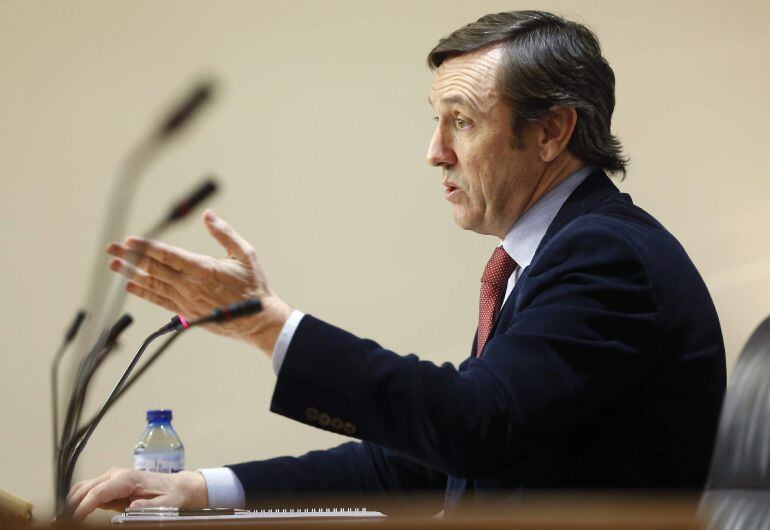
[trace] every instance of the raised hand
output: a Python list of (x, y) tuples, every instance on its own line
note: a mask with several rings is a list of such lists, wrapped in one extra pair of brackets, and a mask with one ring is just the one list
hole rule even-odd
[(205, 480), (200, 473), (192, 471), (184, 471), (177, 473), (155, 473), (114, 467), (99, 477), (81, 482), (73, 486), (68, 496), (67, 502), (74, 510), (73, 519), (81, 520), (98, 508), (120, 510), (129, 507), (165, 506), (174, 507), (206, 507), (208, 502)]
[(128, 292), (188, 318), (198, 318), (219, 307), (246, 299), (261, 298), (264, 310), (257, 316), (239, 319), (226, 323), (206, 326), (212, 331), (256, 345), (270, 355), (280, 330), (291, 312), (291, 308), (270, 289), (264, 272), (259, 263), (254, 248), (226, 222), (209, 210), (204, 213), (204, 223), (211, 234), (227, 252), (227, 258), (216, 258), (191, 252), (156, 241), (129, 236), (123, 244), (113, 243), (106, 249), (113, 257), (109, 265), (112, 270), (121, 274), (131, 280), (125, 285)]

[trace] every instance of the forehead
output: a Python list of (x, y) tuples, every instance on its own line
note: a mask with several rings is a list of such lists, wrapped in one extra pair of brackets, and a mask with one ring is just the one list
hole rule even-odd
[(498, 93), (496, 79), (496, 71), (502, 55), (502, 50), (500, 46), (492, 46), (450, 58), (444, 61), (438, 69), (431, 87), (429, 98), (432, 105), (436, 106), (444, 102), (466, 101), (482, 110), (493, 103), (498, 99)]

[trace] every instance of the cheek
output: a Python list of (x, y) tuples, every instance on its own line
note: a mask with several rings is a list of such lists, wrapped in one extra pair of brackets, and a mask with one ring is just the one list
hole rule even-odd
[(463, 177), (468, 185), (470, 191), (476, 194), (481, 193), (485, 185), (484, 181), (486, 178), (487, 169), (485, 166), (485, 159), (477, 154), (472, 154), (466, 158), (464, 170), (462, 171)]
[(481, 174), (482, 191), (485, 202), (489, 205), (491, 209), (498, 213), (508, 209), (512, 201), (515, 201), (518, 194), (520, 182), (517, 177), (521, 169), (515, 161), (501, 156), (496, 158), (489, 166), (484, 168)]

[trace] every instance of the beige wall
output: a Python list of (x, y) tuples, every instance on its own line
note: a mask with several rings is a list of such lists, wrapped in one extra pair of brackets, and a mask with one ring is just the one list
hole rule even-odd
[[(459, 362), (465, 356), (474, 328), (477, 278), (494, 241), (455, 228), (442, 193), (439, 174), (422, 161), (433, 124), (426, 96), (431, 77), (423, 58), (439, 37), (487, 12), (532, 7), (554, 10), (593, 27), (618, 78), (614, 127), (632, 158), (630, 175), (620, 186), (678, 235), (707, 281), (721, 316), (730, 365), (753, 327), (770, 311), (770, 187), (767, 168), (770, 73), (768, 69), (770, 3), (762, 1), (696, 2), (543, 1), (533, 5), (498, 1), (283, 2), (124, 1), (30, 2), (0, 1), (0, 228), (2, 319), (0, 487), (36, 502), (38, 515), (49, 514), (52, 506), (48, 379), (49, 364), (67, 321), (83, 299), (115, 166), (177, 93), (202, 72), (217, 75), (224, 90), (203, 121), (169, 149), (145, 177), (130, 223), (132, 233), (147, 228), (168, 202), (209, 170), (219, 173), (225, 189), (212, 205), (258, 248), (275, 289), (295, 306), (406, 353), (413, 351), (430, 360)], [(113, 464), (131, 465), (132, 448), (143, 427), (146, 408), (173, 407), (191, 468), (300, 452), (341, 442), (343, 438), (290, 422), (267, 411), (275, 376), (266, 357), (248, 347), (197, 331), (184, 338), (105, 420), (82, 456), (78, 477), (94, 476)], [(144, 336), (167, 320), (167, 313), (134, 299), (128, 306), (136, 321), (94, 385), (90, 407), (96, 407)], [(166, 241), (202, 252), (222, 253), (196, 220), (169, 232)]]

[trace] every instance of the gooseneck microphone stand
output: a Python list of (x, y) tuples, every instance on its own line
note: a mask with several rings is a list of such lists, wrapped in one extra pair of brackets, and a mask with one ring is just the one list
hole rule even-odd
[[(127, 380), (113, 400), (113, 404), (117, 402), (136, 382), (161, 356), (181, 335), (177, 333), (167, 338), (150, 357), (146, 359), (138, 369)], [(96, 419), (94, 414), (76, 433), (71, 439), (71, 441), (80, 439), (89, 427)], [(68, 449), (71, 450), (71, 442)]]
[(52, 419), (52, 429), (54, 453), (54, 464), (56, 467), (56, 449), (58, 445), (59, 422), (58, 381), (58, 373), (61, 360), (69, 345), (78, 333), (81, 325), (87, 316), (85, 310), (79, 310), (66, 333), (63, 341), (55, 355), (52, 363), (50, 372)]
[(263, 309), (260, 299), (250, 299), (218, 309), (203, 317), (190, 322), (178, 315), (173, 317), (170, 322), (147, 337), (94, 417), (81, 436), (73, 442), (71, 451), (64, 455), (61, 461), (61, 471), (57, 478), (57, 520), (66, 520), (71, 519), (74, 507), (67, 505), (66, 498), (77, 461), (85, 446), (99, 423), (121, 394), (131, 373), (147, 348), (155, 339), (168, 333), (182, 331), (202, 324), (228, 321), (258, 313)]
[[(70, 453), (73, 446), (85, 432), (93, 418), (77, 431), (90, 379), (116, 345), (117, 336), (132, 322), (130, 316), (125, 315), (110, 328), (104, 330), (89, 353), (83, 356), (76, 370), (65, 421), (60, 432), (58, 424), (58, 367), (62, 356), (78, 329), (74, 324), (66, 336), (65, 342), (56, 354), (52, 367), (52, 381), (51, 388), (54, 423), (53, 428), (54, 492), (57, 503), (67, 493), (60, 491), (64, 464), (63, 457)], [(212, 176), (208, 176), (201, 184), (174, 204), (163, 218), (144, 234), (144, 238), (156, 238), (172, 225), (186, 218), (191, 211), (217, 191), (218, 185)], [(108, 314), (117, 314), (125, 303), (126, 293), (124, 288), (126, 280), (119, 279), (116, 283), (108, 304)], [(127, 382), (126, 390), (168, 347), (178, 335), (174, 335), (142, 366), (135, 376)], [(76, 323), (83, 322), (81, 317)], [(64, 487), (70, 487), (67, 482)]]
[[(150, 335), (143, 343), (133, 358), (117, 383), (83, 434), (76, 442), (73, 449), (64, 462), (63, 472), (60, 476), (59, 492), (61, 496), (57, 501), (58, 506), (66, 506), (66, 493), (69, 488), (76, 461), (96, 428), (118, 394), (126, 380), (148, 346), (158, 337), (177, 330), (181, 323), (180, 317), (174, 316), (170, 323)], [(64, 518), (71, 517), (71, 513), (67, 513), (66, 509), (60, 515)]]
[(146, 169), (167, 144), (190, 124), (211, 99), (214, 92), (214, 83), (209, 80), (204, 80), (196, 85), (178, 106), (174, 108), (156, 130), (145, 138), (131, 151), (118, 171), (113, 189), (111, 190), (107, 208), (108, 216), (103, 225), (92, 270), (91, 281), (86, 300), (86, 306), (93, 318), (86, 326), (77, 342), (78, 348), (81, 352), (88, 350), (95, 337), (97, 330), (101, 330), (112, 324), (117, 318), (120, 308), (110, 307), (108, 311), (104, 311), (110, 283), (110, 275), (103, 263), (103, 250), (106, 245), (123, 237), (130, 209), (140, 180)]

